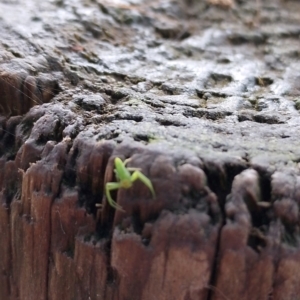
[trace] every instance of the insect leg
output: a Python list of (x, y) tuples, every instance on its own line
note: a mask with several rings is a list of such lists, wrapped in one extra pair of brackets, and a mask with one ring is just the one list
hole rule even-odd
[(142, 181), (149, 189), (151, 192), (154, 198), (155, 196), (155, 192), (152, 184), (150, 180), (151, 179), (149, 179), (139, 171), (135, 171), (131, 176), (131, 181), (133, 182), (137, 180), (138, 179)]
[(105, 190), (106, 194), (106, 198), (107, 198), (109, 204), (116, 209), (123, 210), (121, 206), (116, 203), (112, 198), (110, 192), (113, 190), (119, 189), (121, 187), (120, 184), (121, 183), (112, 182), (108, 182), (110, 183), (106, 183)]

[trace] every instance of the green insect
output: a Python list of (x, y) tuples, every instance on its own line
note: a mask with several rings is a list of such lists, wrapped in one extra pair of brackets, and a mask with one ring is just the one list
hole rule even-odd
[[(112, 190), (121, 189), (119, 188), (129, 189), (133, 184), (138, 179), (144, 183), (149, 189), (155, 198), (155, 194), (153, 186), (150, 180), (146, 176), (142, 174), (138, 168), (127, 168), (126, 163), (131, 159), (128, 159), (123, 162), (120, 158), (116, 157), (114, 161), (115, 167), (114, 171), (116, 175), (118, 182), (110, 182), (106, 183), (105, 190), (107, 199), (109, 204), (116, 209), (123, 210), (121, 206), (116, 203), (112, 198), (110, 193)], [(133, 172), (132, 174), (129, 172)]]

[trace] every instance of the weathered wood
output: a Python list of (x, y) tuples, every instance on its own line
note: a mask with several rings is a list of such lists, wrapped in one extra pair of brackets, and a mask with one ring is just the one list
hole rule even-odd
[[(299, 13), (300, 5), (297, 1), (191, 1), (152, 1), (148, 2), (74, 1), (44, 2), (29, 0), (21, 10), (18, 4), (1, 2), (0, 39), (0, 298), (10, 300), (53, 299), (149, 300), (298, 299), (300, 258), (299, 229), (300, 177), (299, 118), (300, 96), (298, 63), (300, 23)], [(124, 210), (116, 210), (109, 205), (105, 196), (105, 184), (116, 180), (114, 169), (114, 157), (131, 158), (127, 166), (138, 168), (151, 179), (155, 190), (155, 199), (141, 182), (136, 181), (131, 189), (114, 191), (111, 195)], [(211, 4), (225, 5), (227, 10)]]

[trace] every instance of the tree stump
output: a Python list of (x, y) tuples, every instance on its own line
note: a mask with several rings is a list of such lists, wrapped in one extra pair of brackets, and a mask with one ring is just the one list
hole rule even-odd
[[(299, 63), (300, 5), (297, 1), (228, 1), (185, 1), (41, 1), (29, 0), (23, 3), (0, 1), (0, 212), (0, 298), (11, 300), (53, 299), (104, 300), (219, 300), (258, 299), (291, 300), (300, 298), (299, 279), (300, 258), (299, 219), (300, 187), (300, 117), (300, 67)], [(124, 210), (116, 210), (108, 204), (105, 194), (105, 183), (117, 181), (113, 161), (117, 157), (123, 160), (130, 158), (129, 167), (139, 168), (153, 182), (155, 198), (139, 180), (129, 189), (119, 189), (111, 195)]]

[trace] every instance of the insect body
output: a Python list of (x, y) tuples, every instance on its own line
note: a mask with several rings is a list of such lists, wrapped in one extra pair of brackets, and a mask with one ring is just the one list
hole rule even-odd
[[(122, 207), (115, 202), (112, 198), (110, 192), (113, 190), (119, 189), (121, 188), (128, 189), (132, 186), (135, 181), (139, 179), (141, 181), (148, 187), (154, 197), (155, 197), (155, 193), (151, 181), (146, 176), (141, 173), (140, 169), (136, 168), (128, 168), (127, 169), (126, 164), (129, 160), (125, 160), (124, 163), (120, 158), (116, 157), (114, 161), (115, 166), (115, 170), (114, 171), (116, 175), (118, 182), (108, 182), (105, 187), (106, 196), (109, 203), (114, 208), (122, 210)], [(132, 174), (129, 172), (133, 172)]]

